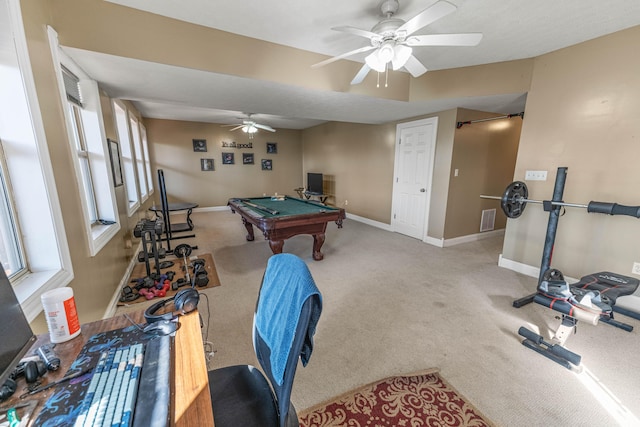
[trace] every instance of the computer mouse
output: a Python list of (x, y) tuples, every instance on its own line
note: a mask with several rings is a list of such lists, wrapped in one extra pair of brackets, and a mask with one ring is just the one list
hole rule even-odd
[(147, 334), (154, 335), (168, 335), (173, 333), (177, 331), (180, 325), (180, 323), (168, 320), (163, 320), (151, 323), (144, 327), (143, 331)]

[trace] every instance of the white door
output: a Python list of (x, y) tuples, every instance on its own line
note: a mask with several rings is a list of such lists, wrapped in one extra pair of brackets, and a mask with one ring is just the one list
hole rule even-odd
[(397, 128), (394, 177), (391, 226), (394, 231), (422, 240), (426, 239), (426, 229), (431, 191), (431, 183), (437, 131), (437, 117), (414, 122), (398, 124)]

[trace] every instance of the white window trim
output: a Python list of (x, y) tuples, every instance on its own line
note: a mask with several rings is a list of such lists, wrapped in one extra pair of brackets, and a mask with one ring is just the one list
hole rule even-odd
[[(101, 161), (91, 161), (93, 183), (96, 189), (96, 202), (98, 211), (109, 216), (108, 220), (114, 221), (114, 224), (104, 225), (91, 225), (90, 214), (85, 203), (82, 203), (83, 224), (89, 250), (90, 256), (95, 256), (112, 238), (116, 236), (121, 227), (120, 225), (112, 174), (110, 170), (109, 154), (106, 135), (100, 101), (98, 85), (60, 49), (57, 32), (49, 25), (48, 32), (50, 47), (57, 79), (60, 98), (62, 101), (68, 139), (73, 142), (74, 138), (70, 124), (73, 122), (66, 104), (68, 103), (62, 76), (61, 63), (80, 78), (81, 89), (86, 93), (96, 94), (84, 100), (85, 108), (91, 111), (91, 115), (83, 109), (82, 116), (85, 128), (91, 128), (94, 133), (99, 133), (102, 149), (99, 154)], [(79, 189), (83, 186), (77, 150), (72, 149), (71, 153)]]
[(135, 163), (135, 156), (132, 139), (130, 132), (129, 117), (129, 110), (119, 99), (113, 99), (112, 104), (117, 106), (124, 111), (125, 119), (125, 123), (127, 134), (127, 141), (123, 141), (121, 137), (117, 120), (117, 114), (114, 106), (113, 111), (114, 125), (118, 133), (118, 135), (120, 146), (121, 157), (124, 157), (124, 146), (126, 142), (128, 150), (131, 155), (131, 159), (133, 166), (133, 183), (127, 178), (128, 174), (126, 161), (122, 158), (121, 163), (123, 170), (123, 180), (128, 200), (130, 191), (135, 193), (136, 200), (132, 203), (127, 201), (127, 213), (128, 217), (132, 217), (141, 206), (140, 199), (140, 193), (136, 179), (137, 169)]
[[(144, 151), (141, 134), (140, 123), (139, 119), (129, 110), (127, 114), (131, 137), (132, 137), (132, 144), (134, 148), (133, 154), (136, 176), (137, 174), (139, 193), (141, 201), (143, 204), (149, 197), (149, 189), (147, 181)], [(130, 123), (135, 122), (135, 129)]]
[[(24, 107), (28, 110), (32, 122), (31, 139), (19, 141), (21, 150), (29, 149), (37, 152), (40, 168), (23, 170), (17, 163), (12, 166), (11, 154), (12, 144), (5, 140), (8, 166), (15, 192), (23, 192), (28, 195), (16, 201), (16, 209), (22, 225), (23, 239), (30, 271), (13, 284), (16, 293), (27, 318), (30, 322), (42, 311), (41, 296), (45, 291), (68, 285), (74, 277), (71, 259), (59, 200), (40, 109), (29, 55), (20, 5), (20, 0), (0, 0), (7, 5), (11, 29), (13, 33), (17, 58), (20, 65), (20, 74), (26, 98)], [(50, 212), (50, 221), (45, 221), (44, 211)]]
[(153, 178), (151, 170), (151, 165), (149, 151), (148, 146), (148, 142), (146, 128), (142, 122), (139, 122), (140, 131), (141, 137), (141, 141), (143, 146), (143, 150), (145, 166), (145, 171), (147, 179), (148, 194), (150, 198), (154, 193), (155, 188), (153, 184)]

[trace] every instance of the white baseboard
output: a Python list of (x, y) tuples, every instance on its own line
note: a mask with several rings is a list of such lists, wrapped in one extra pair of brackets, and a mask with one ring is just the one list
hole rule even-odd
[(505, 230), (503, 229), (487, 232), (477, 233), (475, 234), (448, 239), (438, 238), (427, 236), (423, 241), (428, 244), (441, 248), (448, 247), (460, 244), (473, 242), (484, 239), (504, 235)]
[(204, 212), (223, 211), (230, 210), (229, 206), (224, 205), (226, 206), (217, 206), (209, 207), (195, 208), (194, 207), (193, 212)]
[(348, 220), (349, 219), (357, 221), (374, 227), (382, 229), (386, 231), (392, 231), (390, 225), (385, 223), (380, 222), (349, 213), (348, 212), (346, 216)]
[(536, 267), (515, 261), (506, 258), (505, 259), (502, 254), (499, 255), (498, 266), (532, 277), (538, 278), (540, 273), (540, 267)]
[(103, 319), (111, 318), (115, 315), (117, 308), (117, 304), (119, 301), (123, 287), (126, 286), (134, 268), (137, 263), (137, 255), (142, 249), (142, 242), (140, 242), (138, 246), (134, 252), (134, 255), (131, 260), (124, 275), (121, 280), (117, 289), (112, 297), (105, 313)]
[[(505, 268), (530, 277), (538, 278), (540, 274), (540, 267), (536, 266), (533, 266), (515, 261), (505, 258), (500, 253), (498, 264), (498, 266)], [(575, 283), (580, 280), (569, 276), (563, 275), (565, 280), (569, 283)]]
[(495, 230), (486, 232), (478, 233), (470, 235), (457, 237), (456, 238), (446, 239), (443, 241), (444, 245), (443, 247), (448, 247), (460, 244), (473, 242), (478, 241), (484, 239), (491, 238), (499, 236), (504, 236), (505, 231), (504, 229)]

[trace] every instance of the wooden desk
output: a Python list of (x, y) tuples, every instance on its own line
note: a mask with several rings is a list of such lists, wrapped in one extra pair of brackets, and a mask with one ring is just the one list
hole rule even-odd
[[(207, 369), (204, 355), (199, 316), (196, 311), (179, 318), (181, 325), (175, 336), (174, 349), (174, 378), (171, 396), (172, 424), (179, 427), (198, 426), (214, 426), (213, 415), (209, 389)], [(122, 328), (132, 324), (125, 316), (121, 315), (112, 318), (81, 325), (82, 333), (77, 337), (64, 343), (60, 343), (55, 346), (55, 351), (62, 363), (58, 370), (47, 373), (43, 385), (57, 380), (63, 377), (88, 339), (96, 333)], [(25, 398), (24, 401), (37, 400), (38, 403), (28, 425), (33, 426), (35, 420), (43, 405), (57, 388), (53, 388)], [(21, 379), (18, 383), (18, 389), (12, 398), (2, 403), (2, 406), (9, 407), (22, 402), (19, 397), (24, 391), (25, 380)], [(33, 348), (49, 343), (49, 334), (41, 334), (38, 338)], [(144, 322), (143, 311), (128, 314), (135, 322)]]

